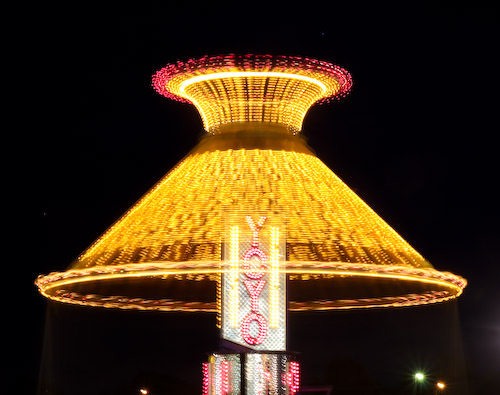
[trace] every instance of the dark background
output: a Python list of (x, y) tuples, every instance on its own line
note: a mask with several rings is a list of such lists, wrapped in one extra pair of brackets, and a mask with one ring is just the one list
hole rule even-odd
[(490, 394), (500, 391), (500, 314), (499, 267), (497, 110), (498, 106), (498, 8), (478, 3), (421, 3), (417, 6), (352, 3), (348, 8), (334, 2), (272, 3), (186, 3), (127, 7), (123, 5), (40, 4), (32, 8), (25, 24), (28, 37), (21, 47), (25, 61), (19, 84), (25, 110), (18, 120), (21, 151), (12, 167), (4, 169), (23, 184), (23, 212), (28, 216), (13, 233), (22, 245), (16, 252), (16, 279), (21, 279), (16, 300), (7, 304), (11, 332), (5, 336), (9, 358), (6, 383), (19, 393), (78, 394), (137, 394), (141, 385), (149, 388), (151, 394), (201, 393), (201, 363), (219, 341), (213, 315), (156, 314), (83, 308), (48, 302), (38, 294), (33, 283), (38, 274), (62, 270), (191, 149), (203, 134), (200, 118), (193, 106), (172, 102), (155, 93), (150, 85), (151, 74), (171, 61), (228, 53), (284, 54), (316, 58), (337, 64), (352, 72), (354, 83), (351, 95), (341, 101), (311, 108), (302, 130), (319, 157), (386, 221), (438, 269), (455, 272), (470, 281), (459, 301), (413, 308), (291, 315), (289, 327), (290, 348), (302, 352), (303, 385), (332, 385), (335, 394), (406, 394), (415, 390), (411, 375), (418, 369), (426, 370), (431, 380), (443, 379), (450, 394)]

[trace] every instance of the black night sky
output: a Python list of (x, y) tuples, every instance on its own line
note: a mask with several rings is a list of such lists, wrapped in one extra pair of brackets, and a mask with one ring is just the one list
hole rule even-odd
[(42, 6), (32, 14), (25, 57), (28, 64), (21, 88), (29, 91), (24, 106), (30, 108), (19, 124), (27, 125), (20, 144), (29, 167), (17, 177), (26, 187), (28, 200), (23, 206), (29, 217), (18, 239), (29, 237), (29, 250), (17, 254), (17, 277), (24, 307), (11, 303), (13, 330), (10, 337), (7, 384), (21, 394), (137, 394), (143, 385), (153, 394), (201, 394), (201, 363), (218, 344), (215, 316), (117, 311), (68, 306), (47, 302), (32, 285), (37, 275), (62, 270), (187, 153), (203, 134), (201, 121), (194, 107), (165, 99), (150, 88), (151, 74), (168, 63), (202, 56), (230, 53), (284, 54), (316, 58), (337, 64), (352, 72), (354, 84), (351, 94), (342, 101), (311, 108), (302, 129), (311, 147), (332, 170), (436, 268), (464, 276), (470, 283), (458, 301), (432, 306), (381, 310), (290, 315), (289, 348), (302, 354), (303, 385), (331, 386), (334, 394), (412, 394), (412, 375), (418, 368), (448, 383), (449, 394), (500, 394), (500, 324), (498, 175), (498, 9), (474, 3), (445, 6), (433, 1), (415, 7), (374, 4), (342, 7), (333, 2), (271, 3), (183, 3), (109, 8), (82, 5)]

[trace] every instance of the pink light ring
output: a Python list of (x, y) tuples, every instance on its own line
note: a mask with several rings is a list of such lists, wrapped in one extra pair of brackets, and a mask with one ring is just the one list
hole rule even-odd
[(215, 71), (228, 70), (236, 68), (242, 71), (254, 70), (261, 71), (278, 71), (284, 69), (296, 69), (298, 74), (303, 70), (318, 72), (323, 74), (338, 81), (340, 87), (339, 91), (331, 96), (319, 100), (320, 103), (325, 103), (335, 99), (339, 99), (346, 96), (349, 92), (352, 86), (352, 77), (348, 71), (340, 67), (327, 62), (313, 59), (289, 56), (255, 55), (251, 54), (243, 55), (228, 54), (230, 55), (211, 56), (207, 56), (197, 59), (191, 59), (186, 62), (179, 61), (175, 63), (169, 64), (156, 72), (152, 79), (152, 86), (158, 93), (164, 96), (180, 102), (191, 103), (186, 99), (178, 96), (168, 91), (166, 85), (173, 78), (189, 74), (195, 75), (206, 74), (208, 70)]
[(181, 102), (186, 103), (192, 104), (191, 101), (179, 96), (175, 95), (169, 91), (165, 88), (166, 84), (176, 75), (168, 70), (168, 68), (163, 68), (154, 75), (152, 79), (152, 85), (155, 91), (160, 94), (170, 99)]

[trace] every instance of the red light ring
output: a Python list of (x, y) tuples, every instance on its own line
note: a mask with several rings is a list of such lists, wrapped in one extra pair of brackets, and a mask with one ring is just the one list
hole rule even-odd
[(188, 99), (179, 96), (169, 91), (167, 86), (170, 81), (180, 77), (185, 79), (199, 75), (203, 75), (226, 71), (286, 71), (292, 73), (301, 74), (305, 72), (317, 73), (334, 80), (340, 85), (336, 93), (323, 98), (318, 102), (322, 103), (345, 97), (349, 93), (352, 86), (352, 77), (348, 71), (331, 63), (314, 59), (290, 56), (256, 55), (252, 54), (242, 55), (228, 54), (230, 55), (208, 56), (197, 59), (191, 59), (185, 62), (180, 61), (167, 65), (156, 72), (152, 78), (152, 87), (160, 94), (166, 97), (180, 102), (191, 103)]

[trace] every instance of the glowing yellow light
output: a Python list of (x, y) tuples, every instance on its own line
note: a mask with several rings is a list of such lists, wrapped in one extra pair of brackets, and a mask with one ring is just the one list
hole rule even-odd
[[(269, 255), (270, 325), (277, 325), (272, 313), (280, 301), (276, 292), (279, 276), (284, 272), (290, 281), (337, 278), (347, 276), (383, 282), (387, 279), (398, 280), (398, 286), (383, 296), (365, 296), (353, 299), (290, 301), (290, 310), (319, 310), (392, 306), (407, 306), (445, 301), (459, 296), (466, 285), (466, 280), (450, 273), (439, 272), (372, 210), (320, 160), (295, 133), (301, 129), (303, 119), (310, 106), (319, 100), (347, 93), (352, 81), (346, 71), (314, 61), (289, 58), (217, 58), (205, 58), (202, 68), (191, 67), (192, 63), (166, 70), (156, 79), (158, 91), (195, 104), (202, 115), (205, 127), (215, 135), (206, 137), (185, 158), (85, 251), (76, 260), (68, 271), (39, 277), (36, 282), (43, 296), (63, 302), (95, 306), (172, 311), (201, 311), (220, 312), (220, 281), (222, 272), (227, 273), (232, 285), (230, 297), (234, 308), (231, 323), (237, 322), (238, 296), (240, 266), (236, 254), (238, 239), (236, 230), (229, 241), (231, 251), (227, 268), (221, 266), (223, 225), (223, 213), (226, 207), (235, 207), (251, 215), (259, 213), (287, 219), (286, 231), (276, 228), (271, 238)], [(97, 293), (125, 277), (130, 285), (156, 279), (217, 282), (216, 298), (198, 298), (193, 294), (188, 302), (174, 296), (143, 297), (123, 286), (124, 294)], [(286, 250), (286, 261), (279, 266), (279, 239)]]
[(146, 395), (148, 394), (148, 390), (144, 388), (141, 388), (140, 391), (141, 394)]
[(309, 82), (318, 85), (321, 89), (323, 95), (327, 90), (326, 85), (320, 81), (316, 79), (303, 75), (289, 73), (277, 72), (258, 72), (247, 71), (243, 72), (220, 72), (211, 74), (201, 75), (187, 79), (180, 84), (178, 89), (182, 94), (186, 95), (185, 88), (191, 84), (210, 80), (226, 78), (251, 77), (277, 77), (301, 80)]
[(311, 154), (295, 152), (260, 149), (244, 150), (205, 151), (201, 146), (199, 151), (195, 150), (159, 183), (86, 251), (75, 262), (74, 268), (105, 267), (131, 263), (205, 261), (219, 261), (221, 254), (219, 238), (223, 231), (223, 222), (219, 202), (231, 201), (235, 205), (250, 205), (260, 212), (274, 211), (287, 216), (287, 244), (289, 262), (338, 262), (431, 268), (430, 264), (379, 217), (316, 157)]
[(445, 384), (442, 382), (437, 382), (437, 384), (436, 384), (438, 388), (442, 390), (443, 389), (445, 388)]
[(230, 255), (229, 259), (230, 263), (229, 276), (230, 289), (229, 296), (230, 301), (229, 304), (229, 308), (230, 326), (234, 328), (238, 327), (239, 323), (238, 321), (239, 303), (239, 275), (240, 271), (239, 266), (239, 226), (230, 226)]
[(341, 77), (313, 67), (290, 67), (261, 71), (253, 69), (243, 70), (234, 67), (230, 72), (225, 68), (204, 70), (200, 73), (181, 73), (166, 81), (164, 85), (158, 86), (159, 90), (187, 100), (196, 106), (202, 118), (203, 123), (206, 130), (213, 133), (218, 133), (218, 129), (225, 124), (239, 122), (264, 122), (281, 124), (286, 126), (294, 132), (300, 131), (305, 114), (314, 103), (320, 100), (340, 93), (345, 87), (346, 81), (340, 82)]
[[(216, 324), (217, 328), (221, 328), (222, 324), (222, 270), (221, 266), (219, 272), (217, 275), (216, 288), (216, 303), (217, 307)], [(222, 264), (222, 262), (221, 262), (219, 266), (223, 265)]]
[(270, 308), (269, 317), (270, 321), (269, 324), (271, 328), (276, 328), (279, 326), (280, 306), (279, 294), (280, 274), (279, 238), (279, 227), (272, 226), (270, 229), (270, 249), (269, 260), (270, 278), (269, 285), (270, 289), (269, 292), (269, 310)]

